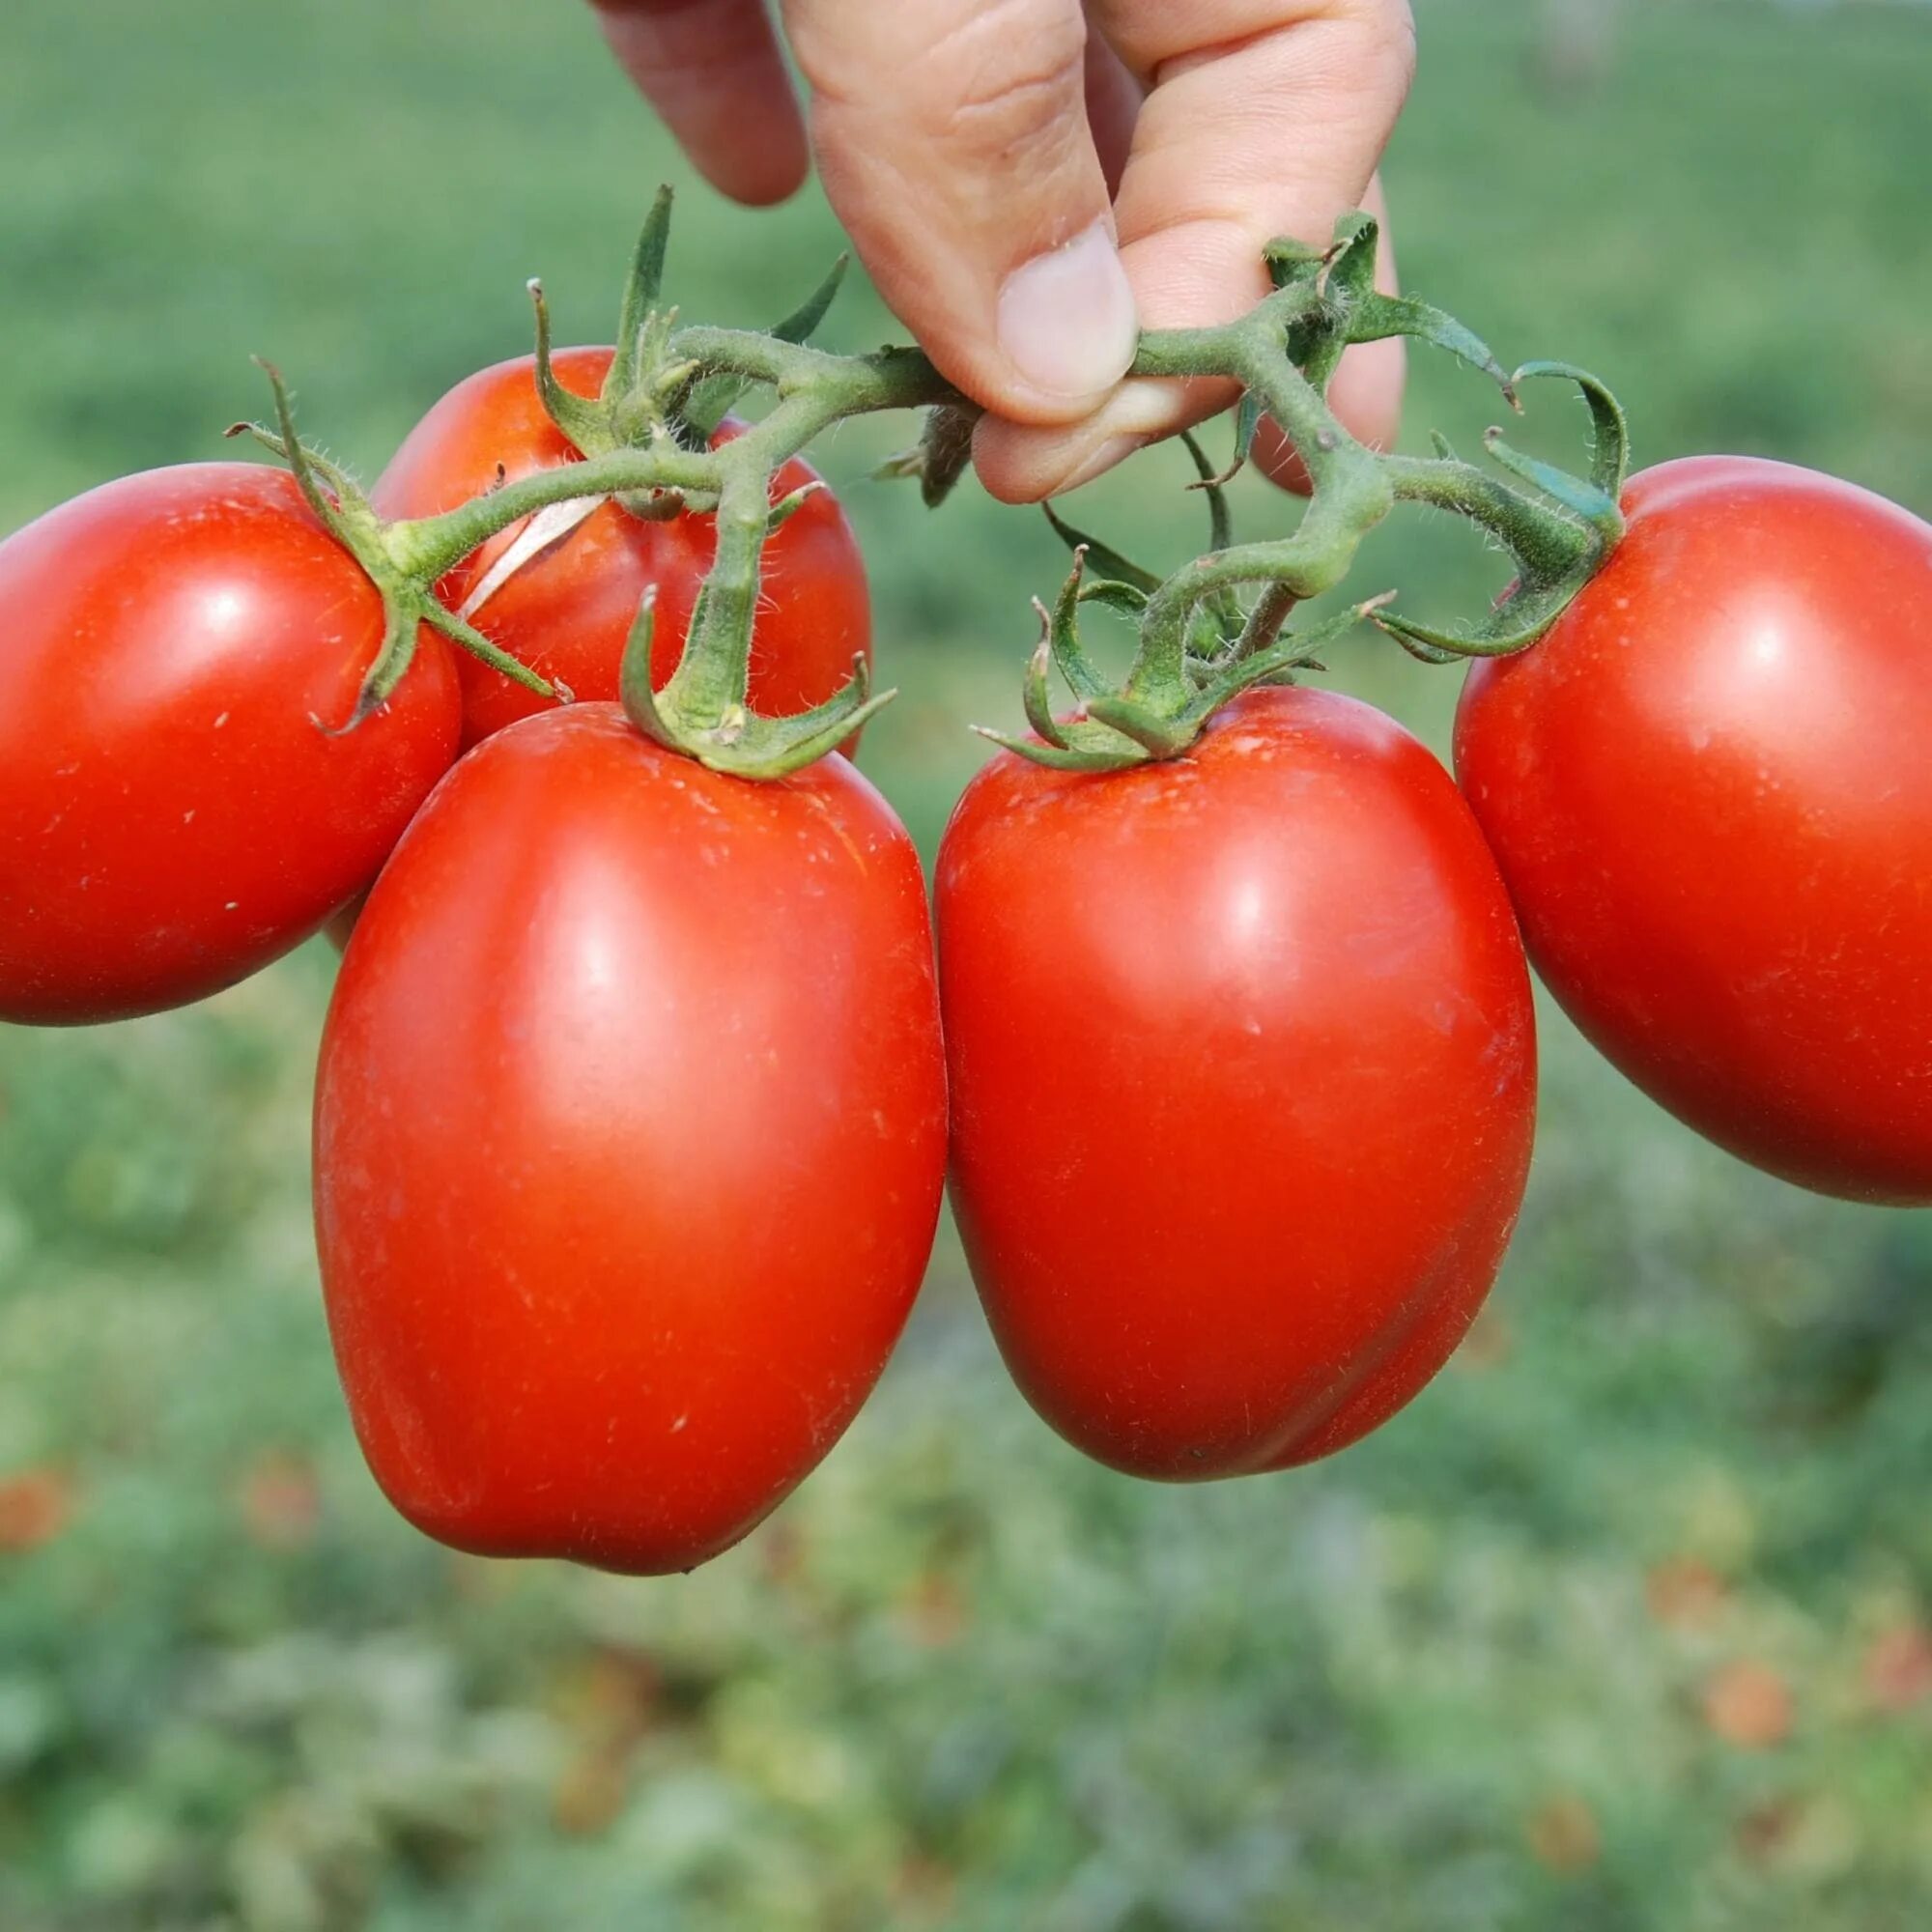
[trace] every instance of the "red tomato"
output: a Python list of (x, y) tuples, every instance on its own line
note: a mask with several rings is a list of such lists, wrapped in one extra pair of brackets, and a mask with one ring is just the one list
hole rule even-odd
[[(716, 525), (707, 515), (649, 523), (607, 501), (561, 539), (516, 569), (471, 614), (478, 627), (506, 651), (583, 699), (615, 699), (625, 644), (646, 587), (657, 586), (653, 676), (661, 688), (677, 665), (698, 587), (713, 559)], [(850, 527), (830, 491), (818, 491), (773, 536), (764, 551), (762, 599), (754, 639), (751, 696), (753, 708), (770, 716), (799, 712), (829, 698), (850, 677), (856, 654), (869, 651), (870, 614), (863, 563)], [(416, 518), (447, 511), (491, 489), (500, 469), (508, 481), (578, 459), (578, 453), (545, 414), (535, 384), (532, 358), (525, 356), (483, 370), (446, 393), (411, 434), (375, 487), (374, 503), (386, 518)], [(467, 745), (548, 704), (466, 653), (462, 660)], [(463, 609), (524, 526), (503, 532), (449, 574), (440, 588), (450, 609)], [(594, 397), (612, 357), (607, 347), (559, 351), (553, 363), (564, 387)], [(816, 479), (809, 465), (795, 458), (774, 479), (775, 499)], [(726, 423), (718, 440), (742, 433), (742, 425)]]
[(358, 921), (367, 896), (366, 893), (357, 896), (332, 914), (323, 926), (324, 935), (338, 953), (345, 952)]
[(0, 608), (9, 614), (0, 659), (0, 1018), (45, 1024), (106, 1021), (176, 1006), (218, 991), (285, 952), (367, 884), (459, 748), (460, 694), (446, 644), (425, 631), (412, 667), (384, 710), (340, 736), (384, 637), (381, 598), (361, 568), (308, 510), (292, 476), (261, 466), (221, 464), (161, 469), (112, 482), (52, 511), (0, 546)]
[(1585, 1035), (1634, 1081), (1690, 1125), (1746, 1159), (1812, 1189), (1871, 1201), (1932, 1203), (1932, 527), (1880, 497), (1822, 475), (1759, 460), (1708, 458), (1662, 466), (1628, 486), (1629, 533), (1611, 560), (1544, 640), (1520, 657), (1475, 667), (1464, 690), (1455, 742), (1460, 780), (1501, 865), (1539, 972)]
[(953, 1201), (973, 1272), (1009, 1368), (1037, 1409), (1068, 1439), (1104, 1463), (1138, 1475), (1184, 1481), (1279, 1468), (1336, 1451), (1385, 1421), (1423, 1388), (1461, 1339), (1490, 1288), (1514, 1224), (1528, 1170), (1534, 1117), (1534, 1023), (1526, 970), (1501, 880), (1447, 774), (1417, 742), (1374, 709), (1327, 691), (1274, 688), (1236, 698), (1185, 758), (1103, 777), (1058, 775), (1009, 753), (994, 758), (966, 791), (943, 840), (937, 887), (943, 997), (952, 1090)]
[(873, 1385), (910, 1310), (933, 1238), (945, 1165), (945, 1080), (928, 919), (919, 860), (880, 795), (836, 754), (782, 781), (757, 784), (711, 773), (645, 741), (611, 705), (587, 704), (527, 720), (473, 752), (435, 795), (382, 875), (349, 947), (325, 1033), (317, 1097), (315, 1199), (328, 1319), (357, 1434), (379, 1482), (411, 1521), (441, 1541), (481, 1554), (554, 1554), (632, 1574), (687, 1570), (741, 1539), (830, 1450)]

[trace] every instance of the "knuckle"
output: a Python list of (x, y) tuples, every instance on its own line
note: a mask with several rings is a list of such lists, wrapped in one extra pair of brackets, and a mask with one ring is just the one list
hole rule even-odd
[(1412, 9), (1407, 0), (1356, 0), (1349, 10), (1363, 40), (1365, 57), (1399, 95), (1405, 98), (1415, 76), (1417, 57), (1416, 32)]
[(1002, 19), (1015, 9), (993, 6), (974, 13), (958, 31), (931, 44), (910, 78), (925, 118), (952, 149), (990, 158), (1033, 148), (1065, 133), (1083, 98), (1085, 34), (1077, 14), (1059, 15), (1053, 25)]
[(820, 100), (869, 120), (884, 116), (922, 132), (936, 148), (973, 159), (992, 159), (1051, 141), (1079, 120), (1084, 86), (1085, 24), (1079, 7), (1037, 0), (954, 0), (936, 31), (926, 9), (894, 9), (890, 31), (848, 42), (842, 33), (793, 34), (794, 47)]

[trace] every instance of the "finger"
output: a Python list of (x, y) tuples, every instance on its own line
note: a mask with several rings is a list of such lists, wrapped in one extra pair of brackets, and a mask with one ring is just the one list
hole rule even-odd
[(1117, 193), (1127, 160), (1144, 92), (1102, 35), (1089, 28), (1086, 56), (1085, 90), (1089, 125), (1109, 194)]
[(785, 20), (795, 54), (811, 89), (811, 137), (827, 194), (884, 297), (949, 379), (976, 400), (1018, 421), (1065, 424), (1088, 414), (1130, 364), (1138, 329), (1131, 292), (1115, 246), (1107, 188), (1084, 108), (1086, 25), (1077, 0), (895, 0), (865, 7), (852, 0), (785, 0)]
[[(1413, 74), (1413, 37), (1405, 0), (1094, 0), (1094, 18), (1129, 68), (1150, 83), (1115, 210), (1122, 255), (1143, 322), (1152, 327), (1209, 325), (1241, 314), (1266, 292), (1262, 248), (1276, 234), (1325, 245), (1338, 216), (1360, 204)], [(1233, 394), (1227, 384), (1129, 381), (1075, 429), (1054, 433), (993, 418), (981, 423), (974, 448), (982, 478), (996, 496), (1025, 501), (1070, 487), (1140, 444), (1226, 408)]]
[[(1353, 437), (1374, 449), (1392, 448), (1399, 431), (1406, 366), (1406, 344), (1402, 336), (1353, 346), (1344, 354), (1326, 394), (1330, 409)], [(1310, 494), (1310, 477), (1297, 452), (1272, 418), (1264, 418), (1258, 430), (1252, 454), (1257, 468), (1282, 487), (1300, 496)], [(1382, 233), (1377, 271), (1377, 287), (1389, 296), (1400, 292), (1395, 252), (1389, 238), (1387, 206), (1380, 179), (1372, 181), (1362, 206), (1378, 218)]]
[(803, 122), (763, 0), (593, 0), (606, 40), (692, 161), (717, 188), (739, 202), (764, 206), (787, 197), (804, 182), (809, 164)]

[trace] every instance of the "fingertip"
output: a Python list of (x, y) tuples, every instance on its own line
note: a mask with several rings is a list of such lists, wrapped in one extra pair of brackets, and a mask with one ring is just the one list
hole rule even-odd
[(810, 173), (810, 157), (803, 128), (795, 123), (789, 131), (774, 127), (756, 145), (726, 141), (700, 146), (694, 141), (689, 150), (692, 158), (710, 185), (733, 201), (751, 208), (768, 208), (787, 200), (805, 185)]
[(1095, 412), (1076, 426), (1045, 426), (988, 414), (980, 420), (974, 438), (975, 466), (984, 488), (999, 500), (1010, 503), (1033, 503), (1081, 487), (1151, 440), (1171, 433), (1191, 415), (1185, 405), (1185, 389), (1172, 383), (1131, 378), (1119, 386)]
[(802, 185), (809, 171), (810, 157), (803, 120), (767, 14), (759, 0), (687, 0), (687, 4), (667, 4), (667, 0), (592, 0), (604, 37), (628, 73), (703, 177), (728, 198), (754, 207), (783, 201)]
[(1099, 218), (1062, 246), (1028, 260), (1006, 275), (996, 302), (996, 340), (1012, 372), (1008, 393), (990, 398), (991, 404), (1040, 421), (1074, 421), (1086, 414), (1128, 373), (1137, 348), (1139, 327), (1135, 299), (1108, 223)]

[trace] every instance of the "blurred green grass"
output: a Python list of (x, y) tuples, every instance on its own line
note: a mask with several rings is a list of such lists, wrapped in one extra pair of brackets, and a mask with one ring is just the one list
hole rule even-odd
[[(1001, 1376), (950, 1244), (881, 1394), (816, 1479), (749, 1546), (688, 1580), (648, 1584), (450, 1559), (393, 1520), (361, 1470), (335, 1390), (309, 1254), (303, 1170), (308, 1059), (329, 966), (312, 952), (200, 1011), (88, 1036), (0, 1032), (0, 1924), (10, 1932), (525, 1932), (525, 1928), (1033, 1927), (1119, 1931), (1904, 1928), (1932, 1917), (1931, 1235), (1924, 1221), (1812, 1202), (1742, 1170), (1657, 1116), (1548, 1015), (1546, 1123), (1522, 1233), (1490, 1315), (1438, 1386), (1362, 1450), (1294, 1477), (1197, 1492), (1140, 1488), (1086, 1465), (1035, 1421)], [(690, 314), (751, 322), (785, 309), (838, 243), (818, 200), (755, 218), (694, 186), (608, 67), (583, 12), (516, 0), (337, 0), (328, 8), (13, 0), (0, 35), (0, 527), (121, 469), (220, 453), (219, 427), (262, 404), (250, 352), (284, 362), (312, 433), (367, 473), (448, 381), (525, 345), (524, 276), (542, 270), (568, 334), (602, 332), (627, 238), (658, 178), (681, 184), (674, 290)], [(1721, 446), (1822, 465), (1932, 511), (1930, 15), (1879, 6), (1624, 5), (1598, 70), (1558, 80), (1545, 14), (1505, 0), (1419, 9), (1423, 78), (1388, 167), (1408, 283), (1464, 316), (1510, 360), (1555, 354), (1600, 367), (1633, 409), (1642, 460)], [(964, 492), (937, 522), (866, 474), (900, 429), (865, 424), (822, 451), (875, 558), (881, 655), (905, 696), (869, 734), (866, 760), (928, 849), (978, 753), (962, 721), (1011, 722), (1032, 594), (1064, 568), (1044, 525)], [(1455, 611), (1494, 578), (1461, 529), (1419, 518), (1377, 538), (1360, 583)], [(1184, 550), (1181, 459), (1158, 456), (1082, 496), (1077, 519), (1157, 557)], [(1346, 650), (1337, 675), (1439, 741), (1454, 683), (1372, 641)], [(1422, 358), (1409, 421), (1472, 440), (1491, 410), (1479, 382)], [(861, 291), (828, 331), (850, 347), (895, 332)], [(1525, 432), (1561, 450), (1581, 420), (1552, 390)], [(1254, 526), (1283, 506), (1245, 483), (1237, 508)]]

